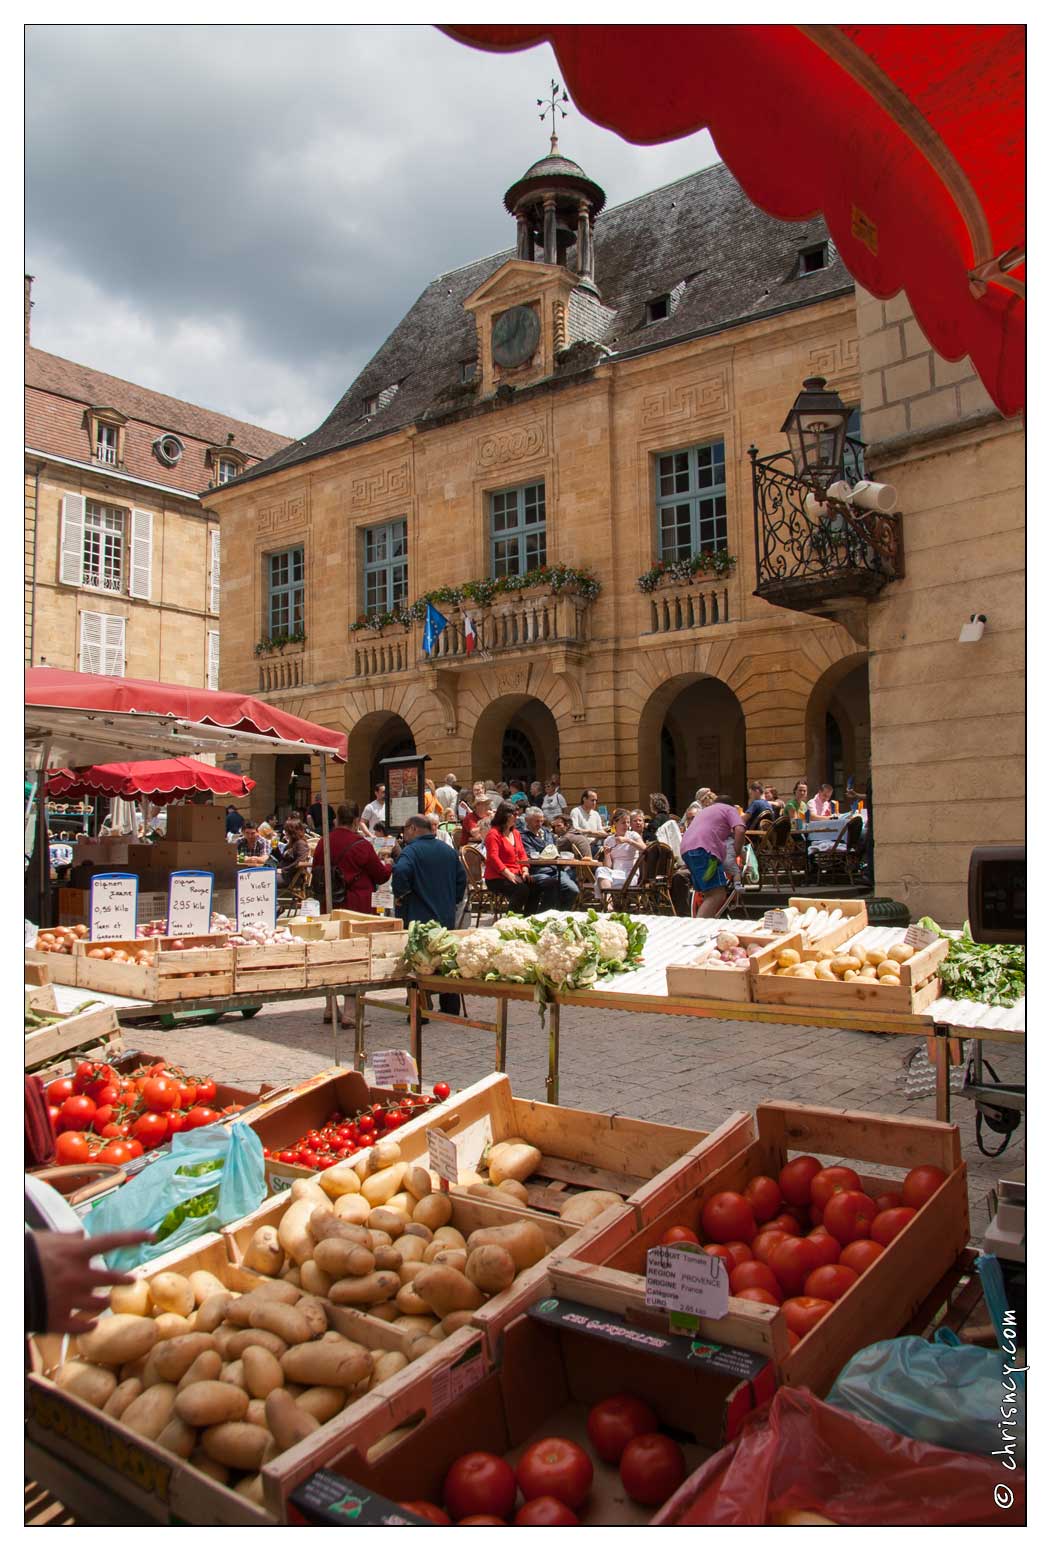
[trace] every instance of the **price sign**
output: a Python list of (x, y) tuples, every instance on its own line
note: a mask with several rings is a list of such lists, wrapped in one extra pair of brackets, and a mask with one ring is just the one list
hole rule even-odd
[(762, 922), (762, 930), (779, 934), (788, 932), (788, 920), (784, 910), (770, 910), (765, 913)]
[(258, 926), (272, 931), (276, 928), (277, 908), (277, 871), (268, 867), (255, 869), (239, 869), (237, 873), (237, 926), (239, 933), (247, 926)]
[(132, 940), (136, 935), (138, 877), (131, 873), (96, 874), (91, 880), (89, 894), (89, 937), (91, 941)]
[(385, 1050), (373, 1052), (371, 1062), (375, 1085), (385, 1087), (416, 1082), (418, 1077), (417, 1064), (408, 1050)]
[(458, 1182), (458, 1158), (456, 1145), (453, 1139), (439, 1128), (431, 1128), (426, 1131), (428, 1143), (430, 1167), (437, 1173), (440, 1179), (454, 1184)]
[(674, 1313), (719, 1319), (727, 1314), (729, 1297), (729, 1279), (727, 1263), (722, 1257), (692, 1252), (677, 1245), (659, 1245), (648, 1250), (646, 1262), (645, 1301), (648, 1306), (668, 1310)]
[(925, 948), (940, 939), (940, 934), (917, 925), (913, 925), (907, 929), (904, 940), (906, 945), (919, 949)]
[(211, 916), (214, 875), (210, 872), (188, 870), (171, 873), (168, 894), (167, 927), (169, 936), (182, 938), (209, 934)]

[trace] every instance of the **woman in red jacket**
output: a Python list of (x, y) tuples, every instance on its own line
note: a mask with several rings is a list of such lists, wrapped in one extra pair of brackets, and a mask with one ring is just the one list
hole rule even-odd
[[(371, 913), (373, 891), (381, 884), (390, 879), (392, 866), (379, 858), (371, 842), (354, 829), (358, 814), (358, 805), (340, 804), (337, 809), (336, 824), (329, 835), (331, 860), (334, 879), (334, 891), (338, 896), (339, 890), (335, 878), (337, 872), (343, 881), (346, 893), (340, 907), (364, 913)], [(322, 898), (324, 890), (324, 868), (323, 841), (319, 841), (313, 856), (314, 888)]]
[(529, 915), (536, 907), (540, 893), (539, 887), (530, 879), (527, 856), (521, 838), (514, 822), (515, 810), (509, 803), (501, 802), (497, 808), (485, 839), (486, 862), (484, 872), (484, 879), (490, 890), (507, 898), (509, 906), (514, 911)]

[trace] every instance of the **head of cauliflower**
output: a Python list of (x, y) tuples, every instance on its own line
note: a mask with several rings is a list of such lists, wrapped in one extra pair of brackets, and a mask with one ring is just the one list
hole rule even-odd
[(580, 965), (589, 952), (588, 938), (566, 930), (561, 921), (551, 920), (541, 933), (537, 943), (537, 967), (555, 986), (564, 983)]
[(492, 956), (490, 962), (490, 969), (502, 978), (527, 980), (533, 978), (537, 963), (537, 949), (533, 944), (522, 940), (510, 939), (502, 941)]
[(491, 928), (470, 930), (459, 941), (456, 955), (458, 972), (463, 978), (480, 979), (490, 970), (493, 954), (501, 945), (502, 941), (498, 932)]
[(605, 961), (623, 962), (627, 958), (628, 950), (628, 934), (626, 928), (618, 921), (604, 918), (600, 915), (592, 925), (599, 942), (600, 957)]

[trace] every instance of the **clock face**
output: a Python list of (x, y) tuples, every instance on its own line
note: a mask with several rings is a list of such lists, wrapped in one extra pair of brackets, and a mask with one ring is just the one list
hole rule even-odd
[(492, 330), (492, 352), (494, 361), (498, 366), (511, 367), (522, 365), (532, 357), (539, 343), (540, 327), (538, 316), (532, 308), (525, 306), (518, 306), (505, 311), (495, 319)]

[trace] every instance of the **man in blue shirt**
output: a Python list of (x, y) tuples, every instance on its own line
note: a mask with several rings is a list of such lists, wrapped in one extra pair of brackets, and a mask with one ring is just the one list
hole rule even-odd
[(235, 807), (228, 805), (226, 809), (226, 833), (241, 835), (245, 826), (245, 821)]
[(761, 783), (757, 781), (751, 781), (748, 788), (749, 796), (749, 805), (745, 814), (745, 828), (754, 830), (764, 816), (774, 818), (774, 812), (772, 804), (764, 798), (764, 789)]
[[(541, 889), (541, 909), (573, 910), (579, 901), (579, 889), (569, 870), (552, 866), (530, 867), (530, 877)], [(523, 846), (529, 856), (539, 856), (547, 847), (555, 844), (552, 831), (545, 826), (542, 809), (532, 806), (525, 809), (525, 827), (522, 833)]]
[[(455, 926), (458, 907), (467, 887), (467, 876), (457, 852), (436, 838), (427, 817), (414, 814), (404, 825), (400, 851), (394, 864), (391, 883), (397, 909), (404, 923), (435, 921), (449, 930)], [(440, 1010), (455, 1013), (460, 1010), (459, 994), (442, 993), (439, 998)]]

